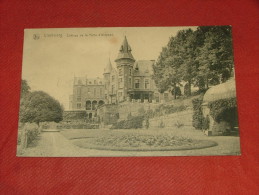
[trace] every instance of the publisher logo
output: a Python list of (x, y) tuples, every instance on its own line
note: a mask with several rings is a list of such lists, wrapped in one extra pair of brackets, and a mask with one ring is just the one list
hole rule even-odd
[(36, 40), (40, 39), (40, 35), (38, 34), (34, 34), (33, 37), (34, 40)]

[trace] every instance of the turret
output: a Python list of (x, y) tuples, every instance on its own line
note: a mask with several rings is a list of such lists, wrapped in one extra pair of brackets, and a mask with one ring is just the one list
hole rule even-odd
[(128, 96), (128, 91), (131, 87), (132, 81), (133, 67), (135, 60), (131, 52), (132, 51), (130, 46), (128, 43), (126, 36), (125, 36), (122, 44), (119, 50), (118, 56), (115, 61), (117, 66), (118, 72), (118, 99), (120, 102), (126, 100)]

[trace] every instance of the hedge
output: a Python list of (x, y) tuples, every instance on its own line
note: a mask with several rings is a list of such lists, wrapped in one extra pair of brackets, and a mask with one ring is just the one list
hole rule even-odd
[(118, 122), (114, 124), (113, 123), (112, 129), (133, 129), (142, 128), (143, 126), (143, 122), (145, 118), (144, 116), (137, 116), (133, 117), (128, 117), (128, 120), (123, 120)]
[(186, 110), (188, 106), (184, 105), (177, 106), (173, 105), (165, 105), (163, 104), (157, 108), (153, 111), (154, 110), (149, 110), (149, 111), (145, 113), (148, 117), (148, 118), (152, 118), (161, 116), (170, 114)]
[(237, 105), (236, 98), (232, 98), (230, 99), (223, 99), (211, 102), (208, 103), (208, 106), (210, 110), (210, 114), (215, 121), (218, 122), (219, 122), (221, 118), (221, 114), (226, 110), (232, 108), (237, 107)]
[(97, 129), (99, 128), (99, 124), (93, 123), (88, 123), (81, 121), (73, 121), (69, 122), (62, 122), (57, 125), (57, 129)]

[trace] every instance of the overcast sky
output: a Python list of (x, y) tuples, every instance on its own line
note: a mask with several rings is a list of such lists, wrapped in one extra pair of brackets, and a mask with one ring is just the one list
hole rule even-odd
[(103, 71), (110, 57), (113, 66), (115, 67), (115, 60), (124, 37), (126, 35), (129, 43), (132, 49), (132, 54), (136, 60), (156, 60), (161, 52), (162, 47), (166, 46), (171, 36), (175, 36), (178, 30), (190, 28), (196, 29), (196, 27), (136, 27), (132, 28), (87, 28), (55, 29), (26, 29), (25, 32), (23, 58), (23, 63), (22, 78), (27, 80), (32, 90), (41, 90), (46, 92), (61, 102), (67, 111), (68, 107), (68, 99), (70, 94), (72, 94), (72, 86), (74, 76), (87, 76), (91, 78), (99, 76), (102, 77)]

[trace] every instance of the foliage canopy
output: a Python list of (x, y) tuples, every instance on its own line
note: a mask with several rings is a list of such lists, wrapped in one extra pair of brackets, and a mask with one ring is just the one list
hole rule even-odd
[[(216, 85), (229, 79), (233, 71), (233, 54), (232, 47), (231, 26), (207, 26), (203, 27), (199, 27), (194, 31), (191, 29), (183, 30), (179, 31), (175, 37), (171, 37), (166, 47), (163, 47), (159, 57), (153, 67), (154, 71), (153, 77), (161, 93), (167, 90), (172, 90), (176, 91), (177, 86), (181, 86), (183, 83), (187, 83), (185, 90), (185, 95), (191, 95), (191, 85), (197, 86), (202, 91), (208, 88), (209, 85)], [(176, 99), (177, 93), (174, 93)]]
[(22, 89), (22, 93), (20, 105), (20, 121), (24, 123), (27, 122), (34, 122), (38, 124), (39, 124), (39, 122), (49, 121), (53, 121), (58, 122), (62, 120), (63, 108), (59, 102), (52, 97), (46, 93), (42, 91), (36, 91), (30, 92), (27, 90), (23, 90), (26, 89), (30, 89), (26, 81), (22, 82), (22, 86), (24, 86), (27, 88)]

